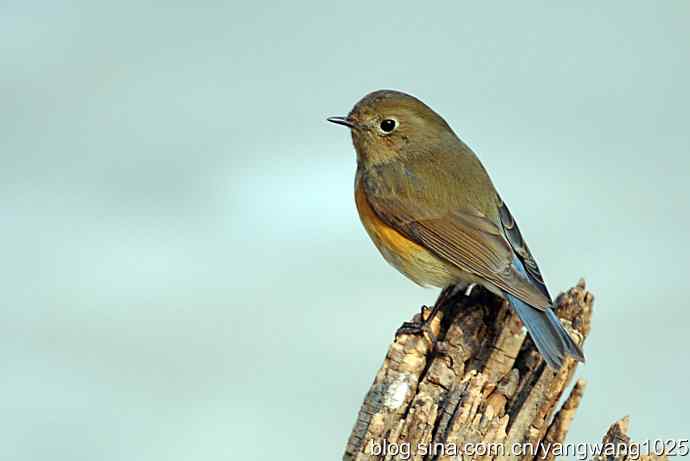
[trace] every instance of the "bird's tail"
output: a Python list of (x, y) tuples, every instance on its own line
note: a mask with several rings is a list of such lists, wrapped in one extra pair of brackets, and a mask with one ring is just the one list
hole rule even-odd
[(551, 308), (547, 308), (543, 311), (530, 306), (509, 293), (504, 293), (520, 319), (525, 326), (537, 348), (549, 366), (556, 370), (560, 369), (567, 355), (572, 355), (577, 361), (585, 362), (584, 355), (580, 348), (569, 335)]

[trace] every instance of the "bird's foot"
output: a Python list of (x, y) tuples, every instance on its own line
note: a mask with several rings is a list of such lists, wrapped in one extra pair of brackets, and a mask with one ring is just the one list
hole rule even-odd
[(413, 335), (422, 336), (430, 340), (429, 341), (434, 349), (438, 340), (431, 330), (430, 325), (434, 317), (435, 312), (426, 306), (422, 306), (420, 314), (416, 315), (414, 320), (405, 322), (398, 328), (395, 334), (395, 339), (402, 335)]
[(398, 328), (395, 334), (396, 338), (401, 335), (422, 335), (425, 331), (425, 322), (421, 321), (406, 321)]

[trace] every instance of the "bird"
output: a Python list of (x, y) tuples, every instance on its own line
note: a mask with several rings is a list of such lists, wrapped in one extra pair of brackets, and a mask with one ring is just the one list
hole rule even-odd
[(532, 255), (512, 215), (476, 154), (456, 134), (443, 118), (423, 102), (410, 94), (393, 90), (379, 90), (368, 94), (357, 102), (347, 116), (328, 117), (328, 121), (349, 128), (357, 159), (355, 179), (355, 201), (360, 219), (367, 233), (385, 260), (416, 284), (441, 288), (441, 294), (428, 320), (434, 316), (442, 300), (459, 290), (478, 285), (507, 301), (522, 322), (547, 365), (555, 370), (560, 369), (569, 355), (584, 363), (585, 357), (580, 347), (567, 332), (553, 310), (553, 302), (536, 261)]

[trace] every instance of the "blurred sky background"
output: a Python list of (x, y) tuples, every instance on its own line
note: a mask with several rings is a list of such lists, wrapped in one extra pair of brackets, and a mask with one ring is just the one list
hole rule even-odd
[(0, 460), (60, 460), (339, 459), (360, 405), (397, 327), (438, 294), (415, 286), (383, 261), (360, 225), (353, 201), (354, 153), (347, 130), (324, 122), (328, 115), (345, 115), (361, 95), (380, 88), (400, 89), (415, 94), (443, 115), (480, 157), (518, 220), (554, 295), (585, 277), (596, 297), (593, 330), (585, 348), (588, 361), (577, 374), (590, 382), (568, 440), (598, 442), (611, 422), (630, 413), (632, 437), (638, 440), (689, 436), (688, 368), (690, 183), (690, 4), (687, 0), (584, 2), (345, 2), (65, 2), (5, 1), (0, 7), (0, 270)]

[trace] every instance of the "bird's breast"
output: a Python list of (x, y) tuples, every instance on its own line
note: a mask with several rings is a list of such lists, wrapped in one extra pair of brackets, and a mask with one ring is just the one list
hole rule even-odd
[(428, 286), (445, 287), (458, 282), (458, 273), (454, 267), (436, 256), (424, 247), (400, 233), (397, 229), (390, 226), (381, 219), (372, 208), (368, 200), (363, 185), (358, 177), (355, 184), (355, 201), (360, 218), (369, 236), (384, 258), (399, 271), (419, 285)]

